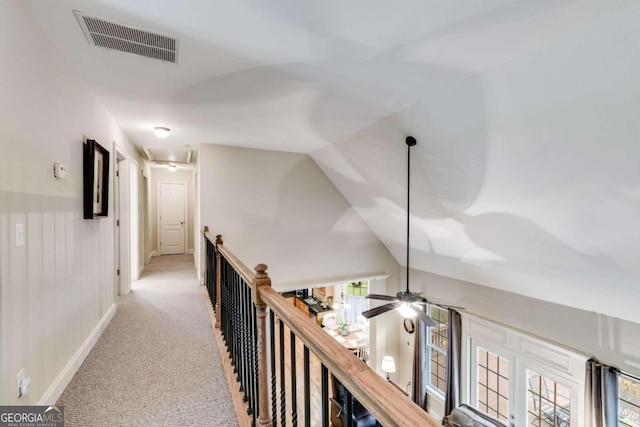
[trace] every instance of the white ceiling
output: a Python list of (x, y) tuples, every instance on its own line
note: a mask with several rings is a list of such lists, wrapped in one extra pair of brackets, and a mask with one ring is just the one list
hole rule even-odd
[[(165, 0), (29, 1), (37, 19), (129, 136), (139, 146), (177, 148), (202, 142), (309, 153), (397, 258), (404, 264), (405, 135), (417, 136), (414, 226), (414, 267), (481, 284), (640, 322), (636, 301), (640, 300), (640, 166), (640, 44), (640, 4), (634, 0), (532, 0), (258, 1)], [(71, 11), (75, 9), (102, 18), (173, 36), (179, 39), (178, 65), (170, 64), (89, 46)], [(159, 140), (152, 134), (154, 125), (173, 128), (170, 138)]]
[[(414, 92), (415, 79), (440, 79), (432, 74), (458, 70), (472, 75), (504, 64), (547, 45), (596, 19), (604, 2), (483, 0), (324, 1), (320, 2), (296, 1), (124, 0), (96, 1), (76, 0), (36, 1), (29, 2), (36, 16), (61, 50), (95, 91), (126, 133), (140, 146), (178, 146), (186, 144), (215, 143), (309, 153), (349, 135), (421, 100)], [(179, 49), (177, 65), (89, 46), (71, 11), (78, 10), (94, 16), (177, 37)], [(160, 125), (174, 129), (170, 139), (159, 141), (153, 136), (152, 127)], [(405, 75), (408, 68), (414, 76)]]

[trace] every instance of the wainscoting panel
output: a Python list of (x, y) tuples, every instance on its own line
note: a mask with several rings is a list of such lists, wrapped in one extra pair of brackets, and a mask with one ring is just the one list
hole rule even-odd
[[(97, 331), (101, 332), (113, 314), (107, 312), (114, 309), (114, 286), (113, 213), (109, 218), (97, 220), (83, 220), (81, 200), (54, 197), (0, 192), (0, 265), (2, 284), (2, 308), (3, 404), (53, 404), (75, 371), (70, 372), (70, 367), (77, 369), (88, 352), (87, 343), (95, 343)], [(16, 397), (15, 384), (16, 373), (23, 368), (32, 381), (31, 394), (20, 399)], [(19, 222), (25, 225), (25, 246), (17, 248), (15, 244), (15, 227)]]

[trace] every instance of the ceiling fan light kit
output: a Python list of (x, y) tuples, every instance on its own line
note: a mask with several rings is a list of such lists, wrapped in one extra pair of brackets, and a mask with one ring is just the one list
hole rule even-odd
[(400, 305), (397, 309), (397, 310), (403, 317), (407, 319), (411, 319), (416, 317), (416, 311), (412, 308), (410, 303), (405, 302)]

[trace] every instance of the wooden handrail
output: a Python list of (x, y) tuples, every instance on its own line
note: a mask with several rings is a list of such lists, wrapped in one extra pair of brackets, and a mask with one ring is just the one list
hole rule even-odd
[(266, 304), (317, 357), (331, 372), (376, 418), (383, 426), (422, 426), (441, 427), (441, 425), (404, 395), (401, 391), (372, 370), (332, 337), (321, 330), (304, 315), (276, 291), (269, 287), (260, 287), (259, 293)]
[[(219, 235), (214, 237), (205, 227), (204, 236), (216, 246), (218, 256), (223, 256), (251, 288), (258, 315), (259, 371), (261, 395), (267, 396), (267, 383), (265, 319), (265, 308), (269, 307), (320, 361), (383, 426), (415, 426), (442, 427), (439, 423), (413, 402), (396, 386), (388, 382), (353, 355), (350, 351), (329, 335), (325, 333), (276, 291), (271, 288), (271, 282), (266, 272), (267, 266), (263, 264), (256, 266), (256, 274), (243, 263), (227, 248), (223, 244)], [(261, 399), (260, 417), (257, 421), (259, 426), (269, 426), (267, 399)]]
[(218, 245), (217, 247), (222, 256), (224, 256), (229, 263), (240, 275), (251, 287), (255, 276), (255, 274), (231, 252), (223, 245)]

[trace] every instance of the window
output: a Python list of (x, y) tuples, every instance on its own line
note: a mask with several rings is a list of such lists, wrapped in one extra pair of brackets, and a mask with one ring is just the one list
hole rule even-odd
[(466, 366), (468, 382), (466, 387), (470, 404), (479, 410), (507, 424), (522, 427), (584, 427), (584, 388), (586, 356), (501, 325), (470, 315), (465, 315), (462, 325), (468, 339), (469, 351), (462, 354), (463, 370)]
[(570, 414), (571, 392), (570, 388), (559, 383), (551, 380), (530, 370), (527, 370), (528, 390), (528, 405), (527, 426), (534, 427), (570, 427)]
[(368, 289), (368, 281), (361, 281), (359, 282), (352, 282), (347, 285), (347, 295), (352, 296), (365, 297), (369, 294)]
[(346, 303), (345, 310), (346, 308), (344, 320), (348, 323), (361, 325), (365, 329), (368, 322), (362, 316), (362, 312), (367, 310), (369, 307), (369, 301), (365, 298), (369, 293), (369, 282), (365, 281), (358, 282), (352, 282), (342, 286), (343, 294), (346, 286), (346, 293), (343, 295)]
[(493, 353), (482, 348), (478, 347), (477, 364), (478, 409), (481, 411), (501, 420), (508, 421), (509, 413), (509, 361)]
[(448, 311), (439, 307), (430, 305), (428, 308), (430, 317), (437, 323), (436, 327), (429, 328), (428, 337), (429, 335), (430, 359), (430, 377), (429, 384), (444, 394), (446, 386), (447, 345)]
[(621, 427), (622, 426), (640, 427), (640, 381), (633, 379), (622, 374), (619, 375), (619, 401), (618, 416)]

